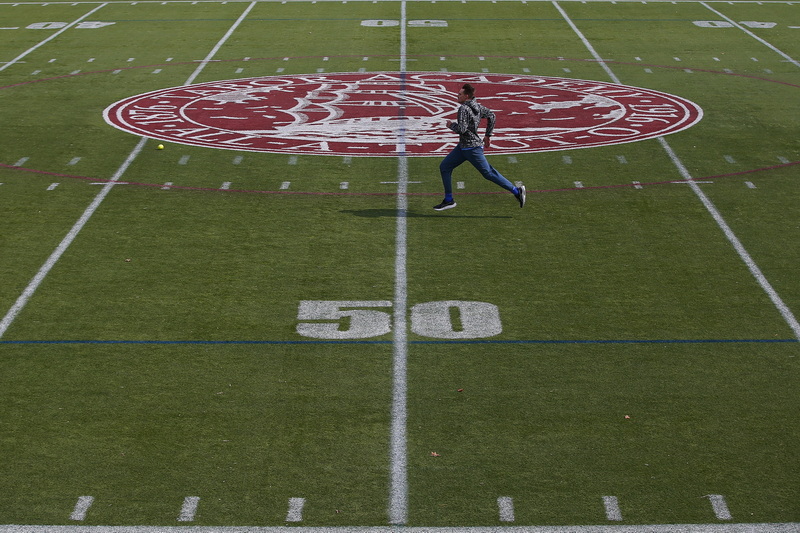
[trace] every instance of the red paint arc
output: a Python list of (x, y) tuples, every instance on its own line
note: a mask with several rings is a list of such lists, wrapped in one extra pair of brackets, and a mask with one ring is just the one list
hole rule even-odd
[(453, 147), (458, 138), (446, 128), (446, 123), (454, 119), (457, 106), (454, 96), (463, 83), (475, 84), (479, 101), (496, 113), (499, 120), (492, 139), (492, 154), (511, 154), (564, 150), (635, 142), (681, 131), (702, 120), (702, 108), (686, 99), (658, 91), (590, 80), (526, 75), (416, 72), (406, 73), (380, 72), (376, 73), (334, 73), (261, 77), (210, 82), (164, 89), (127, 98), (109, 106), (103, 113), (108, 123), (126, 132), (167, 142), (215, 148), (274, 153), (349, 156), (443, 156)]

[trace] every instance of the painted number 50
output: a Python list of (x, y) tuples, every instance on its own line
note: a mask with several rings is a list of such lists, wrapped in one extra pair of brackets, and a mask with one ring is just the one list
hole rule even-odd
[[(372, 308), (390, 308), (393, 304), (389, 301), (328, 301), (311, 300), (299, 302), (298, 318), (301, 322), (297, 325), (297, 333), (307, 337), (321, 339), (361, 339), (380, 336), (391, 332), (391, 316), (389, 312)], [(411, 331), (421, 336), (444, 339), (469, 339), (490, 337), (502, 333), (502, 327), (497, 306), (484, 302), (462, 301), (439, 301), (417, 304), (411, 308)]]

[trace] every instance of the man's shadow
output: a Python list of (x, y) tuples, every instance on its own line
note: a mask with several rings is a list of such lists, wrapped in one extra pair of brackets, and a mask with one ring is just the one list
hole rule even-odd
[[(439, 218), (443, 219), (447, 218), (492, 219), (509, 219), (514, 217), (508, 216), (488, 216), (466, 215), (423, 213), (411, 210), (405, 212), (405, 218)], [(341, 210), (340, 213), (369, 218), (398, 218), (402, 214), (396, 209), (364, 209), (362, 210)]]

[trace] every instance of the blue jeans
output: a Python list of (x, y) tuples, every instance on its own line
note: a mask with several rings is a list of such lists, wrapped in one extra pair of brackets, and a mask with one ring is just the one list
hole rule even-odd
[(440, 171), (445, 193), (448, 197), (452, 196), (452, 173), (454, 169), (466, 161), (468, 161), (479, 171), (484, 178), (513, 193), (514, 186), (511, 182), (490, 165), (485, 157), (483, 147), (465, 148), (457, 145), (442, 161), (440, 165)]

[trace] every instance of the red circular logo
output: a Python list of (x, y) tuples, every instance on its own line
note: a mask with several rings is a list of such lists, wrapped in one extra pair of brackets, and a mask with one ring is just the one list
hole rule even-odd
[(459, 140), (445, 125), (454, 119), (457, 106), (455, 95), (465, 82), (476, 86), (476, 99), (497, 114), (497, 123), (492, 140), (492, 153), (508, 154), (571, 149), (639, 141), (684, 130), (702, 119), (702, 109), (691, 101), (658, 91), (595, 81), (527, 75), (475, 74), (420, 72), (402, 73), (383, 72), (273, 76), (211, 82), (154, 91), (115, 102), (104, 111), (105, 121), (124, 131), (169, 142), (217, 148), (275, 153), (364, 156), (440, 156), (447, 153)]

